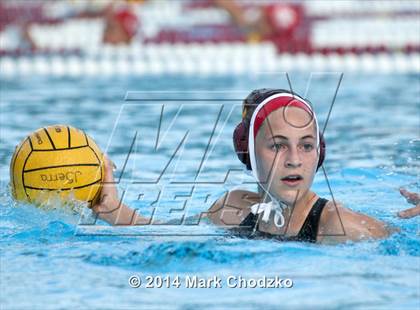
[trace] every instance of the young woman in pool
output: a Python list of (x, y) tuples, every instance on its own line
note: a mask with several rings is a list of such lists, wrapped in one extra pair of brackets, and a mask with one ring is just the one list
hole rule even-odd
[[(318, 122), (310, 104), (302, 98), (285, 90), (277, 89), (261, 89), (252, 92), (245, 100), (243, 106), (242, 122), (236, 128), (234, 134), (234, 145), (239, 158), (253, 174), (258, 184), (258, 193), (241, 190), (236, 190), (229, 192), (215, 202), (205, 215), (215, 224), (229, 228), (236, 233), (246, 233), (248, 237), (266, 237), (287, 240), (314, 242), (340, 242), (387, 237), (390, 232), (384, 223), (365, 215), (352, 211), (336, 201), (320, 198), (310, 189), (316, 172), (322, 164), (325, 154), (325, 143), (319, 131)], [(150, 219), (137, 214), (124, 204), (120, 204), (115, 186), (109, 185), (103, 188), (101, 195), (101, 202), (92, 208), (100, 217), (111, 224), (140, 225), (150, 223)], [(112, 170), (107, 159), (106, 168), (106, 182), (113, 182)]]

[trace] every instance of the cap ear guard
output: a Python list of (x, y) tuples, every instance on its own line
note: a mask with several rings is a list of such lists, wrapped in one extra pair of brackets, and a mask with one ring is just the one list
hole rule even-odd
[(241, 162), (246, 165), (247, 170), (252, 170), (251, 163), (249, 155), (248, 142), (248, 126), (246, 122), (247, 106), (249, 106), (249, 112), (253, 112), (252, 106), (256, 104), (252, 104), (258, 102), (259, 102), (268, 97), (284, 90), (278, 89), (272, 89), (264, 88), (262, 89), (258, 89), (251, 92), (244, 101), (244, 105), (242, 118), (242, 122), (237, 125), (233, 133), (233, 142), (236, 154)]
[(235, 150), (236, 153), (240, 161), (244, 164), (245, 164), (248, 170), (252, 170), (250, 160), (248, 146), (248, 129), (245, 123), (243, 121), (237, 125), (233, 133), (233, 142)]
[[(246, 125), (243, 121), (237, 125), (233, 133), (233, 142), (236, 154), (241, 162), (246, 165), (247, 170), (252, 170), (250, 161), (248, 145), (248, 130)], [(325, 140), (322, 134), (320, 132), (319, 137), (319, 158), (317, 166), (317, 172), (322, 165), (325, 159), (326, 149), (326, 145)]]
[(318, 163), (316, 171), (321, 167), (325, 159), (326, 153), (326, 145), (325, 140), (322, 133), (319, 133), (319, 156)]

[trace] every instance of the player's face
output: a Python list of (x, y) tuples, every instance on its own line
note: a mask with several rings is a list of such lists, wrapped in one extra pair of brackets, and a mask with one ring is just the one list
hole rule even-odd
[(284, 107), (274, 111), (266, 118), (255, 139), (255, 154), (259, 180), (263, 187), (267, 190), (275, 197), (286, 204), (291, 205), (298, 201), (307, 194), (312, 184), (316, 171), (318, 160), (318, 156), (316, 130), (316, 125), (312, 115), (300, 108), (296, 107)]

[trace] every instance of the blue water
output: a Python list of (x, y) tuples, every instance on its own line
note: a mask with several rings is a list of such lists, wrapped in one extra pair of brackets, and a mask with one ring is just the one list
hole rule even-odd
[[(368, 214), (402, 230), (385, 240), (345, 244), (334, 246), (264, 240), (248, 240), (226, 235), (222, 229), (206, 224), (195, 228), (175, 225), (147, 228), (113, 228), (100, 221), (93, 225), (86, 225), (90, 218), (88, 210), (83, 210), (84, 217), (58, 206), (55, 210), (45, 210), (13, 202), (9, 194), (9, 162), (15, 146), (26, 134), (42, 126), (62, 123), (85, 129), (116, 163), (120, 193), (125, 192), (125, 202), (146, 216), (154, 213), (159, 220), (174, 220), (203, 212), (224, 192), (237, 186), (254, 190), (251, 176), (245, 172), (233, 152), (230, 135), (240, 116), (240, 100), (258, 86), (290, 88), (286, 75), (250, 77), (228, 77), (208, 78), (166, 77), (74, 79), (32, 78), (0, 81), (1, 191), (0, 195), (1, 309), (171, 308), (190, 309), (197, 307), (207, 308), (268, 309), (291, 308), (354, 309), (418, 309), (420, 305), (420, 257), (419, 218), (402, 220), (395, 217), (396, 212), (409, 206), (397, 191), (400, 186), (419, 192), (420, 108), (420, 80), (418, 75), (344, 75), (326, 128), (327, 150), (326, 171), (334, 198), (352, 209)], [(294, 280), (292, 288), (212, 288), (205, 289), (179, 288), (131, 288), (128, 283), (130, 275), (179, 277), (182, 281), (186, 276), (221, 277), (223, 285), (229, 275), (255, 278), (277, 276)], [(336, 74), (296, 74), (288, 75), (293, 89), (311, 100), (324, 127), (340, 76)], [(319, 195), (332, 199), (324, 176), (320, 173), (316, 178), (313, 188)]]

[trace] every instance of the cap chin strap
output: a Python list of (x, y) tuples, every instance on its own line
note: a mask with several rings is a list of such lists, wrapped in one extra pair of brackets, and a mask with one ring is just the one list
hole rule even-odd
[[(251, 212), (256, 215), (263, 213), (262, 221), (267, 222), (269, 221), (270, 215), (273, 210), (274, 210), (274, 223), (276, 227), (280, 228), (284, 226), (285, 222), (285, 220), (283, 214), (284, 209), (284, 204), (280, 202), (278, 204), (277, 200), (271, 199), (273, 200), (267, 203), (261, 203), (255, 204), (251, 206)], [(256, 229), (256, 227), (253, 228)]]
[[(307, 105), (312, 112), (312, 107), (308, 103), (297, 97), (289, 93), (279, 93), (271, 96), (267, 98), (258, 105), (254, 111), (250, 122), (249, 137), (248, 141), (249, 145), (249, 154), (252, 171), (253, 176), (257, 182), (268, 196), (270, 197), (271, 201), (266, 203), (264, 202), (252, 205), (251, 208), (251, 212), (256, 215), (263, 213), (262, 221), (268, 222), (270, 218), (271, 212), (274, 211), (274, 222), (275, 226), (279, 228), (283, 227), (285, 223), (285, 219), (283, 213), (287, 206), (287, 205), (280, 201), (274, 198), (264, 187), (260, 182), (258, 177), (256, 161), (255, 154), (255, 146), (254, 127), (255, 119), (258, 113), (264, 106), (268, 102), (279, 97), (288, 97), (292, 98), (297, 99)], [(316, 116), (313, 112), (312, 114), (314, 118), (316, 127), (317, 135), (316, 134), (318, 153), (319, 153), (320, 144), (319, 137), (319, 128)], [(254, 231), (255, 231), (257, 227), (254, 227)]]

